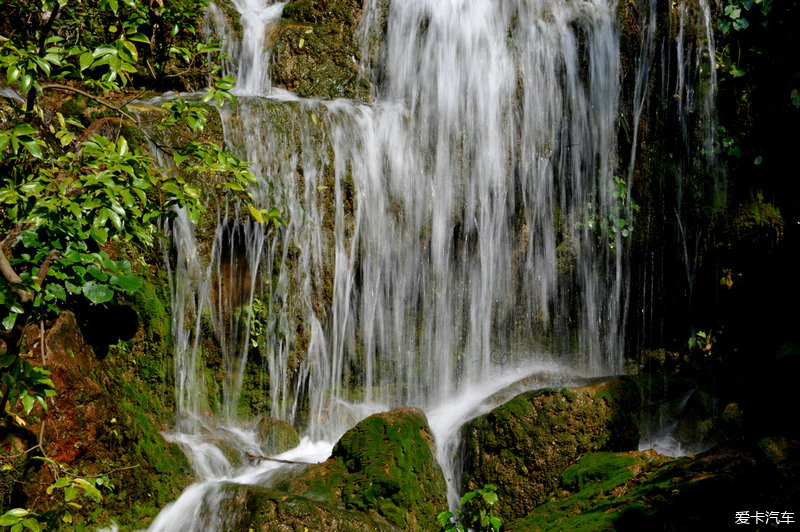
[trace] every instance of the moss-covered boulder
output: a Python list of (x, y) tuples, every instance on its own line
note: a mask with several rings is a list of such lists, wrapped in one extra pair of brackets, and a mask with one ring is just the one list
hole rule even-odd
[(231, 493), (222, 502), (219, 514), (226, 517), (225, 530), (248, 532), (283, 532), (308, 530), (338, 532), (399, 532), (400, 528), (395, 527), (380, 517), (344, 508), (335, 504), (264, 488), (252, 487), (231, 486)]
[(463, 478), (463, 491), (475, 490), (490, 483), (498, 486), (499, 501), (494, 512), (506, 521), (524, 516), (545, 500), (550, 492), (559, 485), (562, 471), (583, 455), (600, 450), (624, 451), (636, 449), (640, 437), (639, 422), (640, 397), (637, 385), (628, 378), (599, 379), (582, 387), (557, 390), (547, 389), (523, 393), (488, 413), (469, 422), (462, 428), (464, 473)]
[(330, 459), (324, 463), (310, 468), (299, 477), (280, 486), (279, 488), (317, 501), (342, 504), (346, 509), (358, 510), (383, 519), (402, 530), (439, 530), (436, 515), (447, 507), (445, 480), (435, 458), (434, 442), (424, 414), (420, 409), (400, 408), (390, 412), (373, 415), (363, 420), (345, 434), (335, 446)]
[(279, 419), (268, 417), (260, 419), (257, 425), (257, 429), (262, 452), (265, 455), (272, 455), (281, 453), (298, 446), (300, 442), (299, 436), (295, 429), (287, 422)]
[(356, 35), (362, 12), (361, 2), (357, 0), (292, 0), (285, 6), (283, 19), (278, 27), (273, 52), (270, 75), (274, 85), (294, 92), (303, 97), (327, 99), (342, 97), (367, 101), (370, 94), (370, 84), (360, 63), (361, 52)]
[[(653, 451), (624, 453), (595, 453), (586, 456), (563, 472), (558, 490), (551, 495), (550, 500), (523, 518), (506, 523), (506, 530), (516, 532), (575, 530), (724, 530), (738, 528), (735, 524), (737, 512), (748, 512), (750, 525), (756, 525), (754, 513), (763, 512), (778, 511), (794, 511), (798, 497), (797, 474), (781, 467), (767, 449), (771, 444), (758, 445), (738, 443), (718, 446), (702, 454), (673, 459), (659, 455)], [(784, 456), (793, 453), (797, 457), (798, 443), (779, 439)]]

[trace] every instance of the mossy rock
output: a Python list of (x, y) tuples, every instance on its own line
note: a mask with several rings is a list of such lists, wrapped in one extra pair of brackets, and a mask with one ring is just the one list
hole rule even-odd
[[(145, 527), (165, 504), (175, 499), (192, 480), (191, 468), (186, 457), (177, 445), (167, 442), (159, 432), (172, 412), (165, 402), (173, 397), (171, 390), (165, 397), (159, 378), (153, 376), (153, 384), (142, 380), (141, 368), (154, 366), (166, 360), (167, 354), (150, 349), (121, 353), (119, 346), (113, 346), (104, 360), (99, 361), (85, 340), (74, 314), (64, 311), (46, 332), (47, 362), (56, 391), (47, 414), (42, 447), (48, 456), (79, 477), (92, 478), (105, 475), (109, 481), (102, 486), (103, 502), (82, 501), (80, 509), (71, 509), (72, 523), (60, 523), (59, 530), (79, 530), (108, 525), (113, 519), (123, 530)], [(0, 477), (2, 508), (28, 508), (42, 515), (59, 507), (63, 500), (45, 491), (54, 482), (50, 468), (29, 454), (22, 457), (25, 463), (13, 459), (9, 478), (22, 473), (10, 494), (1, 486), (7, 477)], [(31, 447), (39, 433), (39, 425), (30, 425), (24, 429), (16, 427), (0, 445), (0, 459)], [(138, 335), (145, 336), (140, 329)]]
[(298, 21), (311, 22), (316, 24), (331, 23), (337, 23), (353, 27), (357, 26), (360, 19), (362, 0), (291, 0), (284, 8), (283, 12), (284, 16)]
[(343, 508), (337, 505), (260, 487), (231, 485), (228, 493), (221, 503), (219, 515), (224, 517), (224, 530), (248, 532), (320, 531), (341, 532), (395, 532), (400, 530), (379, 517)]
[(546, 500), (549, 493), (558, 486), (563, 470), (585, 454), (603, 450), (623, 451), (636, 449), (640, 435), (639, 422), (640, 400), (638, 387), (631, 379), (619, 378), (594, 380), (585, 386), (558, 390), (548, 389), (523, 393), (488, 413), (469, 422), (462, 428), (464, 473), (462, 491), (478, 489), (487, 484), (497, 484), (499, 500), (493, 513), (506, 521), (524, 516)]
[(270, 417), (266, 417), (259, 420), (257, 427), (261, 449), (263, 454), (269, 456), (281, 453), (296, 447), (300, 444), (300, 439), (298, 434), (291, 424), (285, 421)]
[(376, 414), (363, 420), (345, 434), (334, 447), (331, 458), (324, 463), (310, 468), (299, 477), (278, 487), (317, 501), (343, 504), (345, 508), (362, 511), (385, 520), (404, 531), (440, 530), (435, 516), (447, 506), (445, 481), (440, 468), (434, 458), (435, 450), (432, 436), (423, 411), (413, 408), (400, 408), (386, 413)]
[[(798, 499), (797, 477), (784, 475), (762, 450), (752, 444), (738, 443), (718, 446), (702, 454), (675, 459), (659, 455), (653, 451), (624, 453), (595, 453), (586, 456), (562, 473), (559, 489), (551, 494), (550, 500), (523, 518), (506, 523), (506, 530), (513, 532), (577, 530), (717, 530), (733, 528), (737, 511), (762, 512), (766, 510), (792, 511)], [(798, 441), (784, 447), (797, 453)]]
[(284, 19), (278, 27), (273, 50), (273, 60), (270, 67), (270, 75), (274, 85), (295, 92), (300, 96), (310, 98), (332, 99), (341, 97), (366, 101), (370, 95), (370, 83), (364, 76), (364, 70), (360, 65), (360, 48), (356, 38), (356, 31), (361, 18), (361, 2), (354, 0), (293, 0), (284, 7)]

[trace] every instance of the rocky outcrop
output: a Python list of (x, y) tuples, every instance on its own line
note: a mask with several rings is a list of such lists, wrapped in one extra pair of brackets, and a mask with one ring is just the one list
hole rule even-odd
[(556, 390), (548, 389), (523, 393), (488, 413), (471, 421), (462, 428), (464, 473), (463, 478), (463, 491), (478, 489), (490, 483), (498, 486), (499, 501), (493, 511), (505, 521), (524, 516), (546, 500), (549, 493), (559, 485), (562, 471), (583, 455), (600, 450), (622, 451), (634, 449), (638, 446), (640, 397), (638, 387), (628, 378), (598, 379), (582, 387)]
[(766, 512), (776, 512), (779, 520), (783, 511), (794, 511), (798, 497), (797, 468), (798, 442), (779, 438), (767, 438), (757, 445), (741, 443), (720, 445), (700, 455), (674, 459), (659, 455), (653, 451), (622, 453), (597, 453), (588, 455), (562, 473), (558, 489), (547, 503), (537, 508), (526, 517), (506, 524), (506, 530), (516, 532), (570, 530), (716, 530), (734, 528), (738, 511), (747, 516), (747, 525), (756, 525), (755, 514), (761, 513), (760, 524), (764, 526)]

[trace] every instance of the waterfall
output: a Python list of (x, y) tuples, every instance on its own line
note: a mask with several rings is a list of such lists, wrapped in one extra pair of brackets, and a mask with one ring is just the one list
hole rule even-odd
[[(392, 2), (384, 14), (378, 1), (365, 2), (360, 28), (362, 68), (373, 81), (371, 101), (305, 99), (271, 86), (268, 75), (270, 25), (278, 22), (284, 3), (233, 0), (243, 25), (238, 33), (216, 5), (210, 5), (205, 31), (223, 38), (228, 71), (237, 77), (237, 104), (220, 110), (226, 144), (251, 164), (259, 180), (252, 189), (259, 207), (278, 206), (289, 223), (269, 239), (263, 228), (234, 214), (220, 218), (213, 243), (202, 260), (188, 220), (180, 216), (171, 229), (175, 252), (171, 257), (178, 415), (175, 439), (195, 448), (195, 464), (211, 455), (198, 452), (200, 429), (210, 431), (200, 337), (204, 316), (208, 315), (224, 360), (220, 414), (232, 434), (248, 350), (255, 292), (267, 302), (258, 318), (266, 324), (258, 346), (269, 385), (271, 415), (303, 428), (310, 439), (332, 441), (367, 414), (401, 405), (420, 406), (438, 418), (455, 398), (469, 396), (467, 417), (482, 410), (471, 389), (487, 396), (507, 380), (541, 368), (585, 375), (617, 374), (623, 371), (629, 278), (627, 235), (633, 219), (630, 201), (640, 120), (647, 102), (651, 67), (655, 53), (655, 1), (645, 11), (635, 85), (633, 142), (627, 170), (616, 155), (621, 86), (619, 31), (615, 0), (406, 0)], [(704, 48), (679, 49), (681, 120), (691, 120), (695, 82), (687, 78), (691, 61), (707, 60), (713, 77), (713, 41)], [(220, 470), (209, 467), (205, 478), (230, 480), (235, 473), (229, 463)], [(257, 445), (246, 426), (235, 441), (242, 451)], [(456, 429), (451, 418), (433, 431), (446, 442)], [(706, 92), (702, 106), (713, 109), (713, 94)], [(190, 497), (209, 497), (208, 485)], [(710, 25), (706, 2), (700, 11)], [(705, 144), (715, 144), (711, 127)]]
[[(375, 100), (371, 103), (302, 99), (263, 87), (240, 86), (239, 106), (225, 118), (226, 139), (264, 177), (256, 192), (264, 205), (280, 205), (290, 223), (265, 253), (272, 306), (268, 361), (272, 415), (295, 422), (300, 402), (308, 401), (310, 432), (318, 436), (335, 433), (353, 422), (346, 404), (435, 406), (500, 363), (517, 364), (554, 358), (593, 375), (622, 371), (623, 319), (627, 302), (623, 236), (598, 229), (624, 215), (625, 208), (615, 194), (617, 116), (620, 72), (615, 4), (604, 1), (559, 2), (425, 1), (392, 2), (386, 17), (387, 31), (373, 71)], [(361, 35), (374, 34), (369, 7), (362, 20)], [(242, 44), (238, 64), (247, 55)]]

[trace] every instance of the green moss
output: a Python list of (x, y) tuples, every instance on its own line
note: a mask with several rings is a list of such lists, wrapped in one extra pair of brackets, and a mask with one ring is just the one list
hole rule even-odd
[(574, 491), (582, 490), (587, 487), (598, 490), (607, 490), (632, 476), (628, 468), (637, 461), (637, 457), (622, 454), (603, 452), (588, 455), (581, 459), (579, 463), (566, 469), (561, 476), (561, 485)]
[[(766, 506), (791, 506), (797, 500), (798, 486), (796, 479), (765, 459), (762, 453), (770, 444), (765, 439), (760, 448), (746, 444), (719, 446), (701, 455), (673, 459), (659, 455), (653, 451), (622, 453), (596, 453), (588, 455), (562, 473), (559, 488), (550, 495), (548, 501), (520, 519), (507, 523), (507, 529), (517, 532), (559, 530), (717, 530), (724, 515), (732, 520), (736, 510)], [(798, 443), (783, 439), (781, 447), (788, 453), (797, 453)]]
[(565, 497), (551, 501), (538, 507), (527, 516), (509, 524), (509, 529), (519, 532), (529, 531), (568, 530), (616, 530), (615, 521), (623, 514), (632, 511), (639, 511), (643, 505), (637, 502), (628, 501), (622, 498), (625, 483), (634, 477), (650, 463), (658, 463), (664, 460), (653, 454), (635, 452), (626, 454), (601, 452), (587, 455), (576, 464), (566, 469), (561, 476), (560, 488), (570, 493)]
[(368, 417), (345, 434), (334, 447), (331, 459), (324, 464), (311, 468), (288, 486), (292, 492), (320, 501), (342, 503), (347, 508), (376, 514), (404, 530), (426, 530), (439, 528), (434, 518), (446, 505), (446, 488), (441, 471), (433, 456), (433, 444), (426, 418), (421, 410), (404, 408)]
[(596, 380), (589, 386), (565, 390), (540, 390), (522, 393), (489, 413), (466, 424), (461, 430), (464, 441), (464, 478), (463, 491), (471, 491), (489, 483), (497, 485), (500, 499), (493, 512), (506, 521), (525, 515), (546, 500), (549, 493), (559, 485), (562, 471), (583, 455), (598, 450), (624, 450), (637, 448), (639, 437), (639, 388), (629, 379)]

